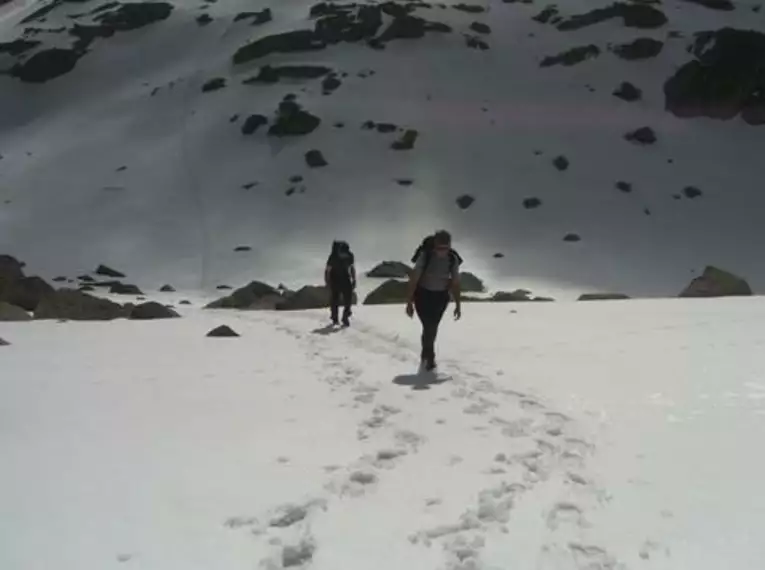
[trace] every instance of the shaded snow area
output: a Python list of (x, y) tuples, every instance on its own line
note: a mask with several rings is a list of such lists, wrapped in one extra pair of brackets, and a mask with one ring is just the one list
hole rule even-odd
[[(11, 570), (84, 570), (120, 567), (145, 570), (270, 569), (390, 569), (679, 570), (762, 569), (765, 557), (761, 531), (765, 506), (761, 488), (765, 467), (759, 448), (765, 426), (764, 302), (757, 298), (466, 306), (461, 323), (444, 322), (439, 341), (439, 373), (417, 373), (419, 329), (398, 307), (359, 307), (351, 329), (328, 329), (326, 311), (232, 313), (186, 309), (182, 318), (150, 323), (123, 320), (101, 323), (0, 323), (0, 336), (11, 344), (0, 348), (0, 502), (3, 514), (0, 536), (0, 568)], [(208, 330), (225, 323), (242, 336), (236, 338), (205, 338)]]

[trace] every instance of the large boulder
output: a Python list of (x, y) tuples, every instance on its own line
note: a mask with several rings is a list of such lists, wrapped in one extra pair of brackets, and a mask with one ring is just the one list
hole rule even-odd
[(9, 346), (10, 344), (10, 343), (1, 338), (0, 339), (0, 346)]
[(111, 286), (109, 292), (113, 294), (128, 295), (143, 295), (143, 292), (136, 285), (130, 284), (125, 284), (117, 282)]
[(39, 304), (34, 313), (34, 319), (96, 320), (111, 320), (124, 316), (124, 309), (120, 304), (101, 298), (95, 297), (74, 289), (61, 289), (50, 295), (46, 296)]
[(0, 294), (0, 301), (5, 301), (9, 303), (20, 307), (28, 311), (34, 311), (43, 298), (51, 294), (55, 291), (53, 287), (40, 277), (33, 276), (31, 277), (23, 277), (8, 284)]
[[(303, 287), (295, 292), (286, 293), (283, 299), (274, 307), (278, 310), (300, 310), (324, 308), (329, 307), (330, 303), (330, 292), (328, 288), (324, 286), (309, 286)], [(355, 291), (352, 295), (352, 304), (357, 304), (357, 297)]]
[(406, 279), (411, 272), (412, 268), (407, 264), (397, 261), (383, 261), (376, 266), (365, 275), (371, 278)]
[(589, 293), (585, 294), (581, 294), (577, 301), (585, 301), (608, 300), (623, 300), (630, 299), (629, 295), (618, 293)]
[(95, 272), (98, 275), (119, 279), (127, 277), (124, 273), (113, 269), (103, 264), (98, 266)]
[(0, 322), (22, 322), (31, 320), (29, 313), (20, 307), (4, 302), (0, 302)]
[(177, 318), (181, 316), (178, 313), (162, 304), (155, 302), (146, 302), (133, 307), (128, 318), (132, 320), (149, 320), (160, 319)]
[(693, 279), (689, 285), (680, 293), (679, 297), (711, 297), (734, 296), (747, 296), (752, 295), (752, 291), (748, 283), (743, 278), (731, 273), (713, 266), (707, 266), (701, 276)]
[(8, 255), (0, 255), (0, 292), (4, 282), (8, 282), (15, 281), (24, 277), (23, 268), (25, 264), (13, 257)]
[(364, 305), (381, 304), (392, 304), (403, 303), (407, 301), (408, 282), (391, 279), (386, 281), (368, 295), (364, 301)]
[(208, 304), (205, 308), (214, 309), (238, 309), (265, 308), (258, 305), (267, 299), (274, 299), (274, 308), (277, 301), (281, 301), (282, 297), (278, 291), (270, 285), (257, 281), (253, 281), (246, 286), (236, 290), (229, 295), (221, 298)]
[(482, 280), (472, 273), (468, 272), (460, 272), (460, 288), (462, 292), (484, 292), (486, 288)]
[(208, 337), (227, 338), (237, 337), (241, 336), (232, 329), (226, 325), (222, 325), (215, 328), (208, 332), (206, 336)]

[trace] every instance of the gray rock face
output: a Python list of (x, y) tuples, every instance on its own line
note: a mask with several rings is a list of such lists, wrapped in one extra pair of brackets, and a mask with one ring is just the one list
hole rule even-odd
[(742, 278), (730, 272), (711, 266), (707, 266), (701, 276), (693, 279), (689, 285), (680, 293), (679, 297), (712, 297), (735, 296), (747, 296), (752, 295), (752, 291), (748, 283)]
[(124, 316), (124, 309), (120, 304), (104, 299), (94, 297), (83, 292), (70, 289), (61, 289), (44, 298), (37, 307), (34, 313), (34, 319), (95, 320), (111, 320)]

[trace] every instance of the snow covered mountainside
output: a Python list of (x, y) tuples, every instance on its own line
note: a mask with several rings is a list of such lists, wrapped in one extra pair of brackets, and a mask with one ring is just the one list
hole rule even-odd
[(765, 240), (762, 151), (765, 146), (765, 35), (761, 0), (744, 1), (546, 2), (516, 1), (341, 3), (236, 1), (108, 2), (97, 0), (12, 1), (0, 6), (0, 68), (0, 250), (25, 260), (31, 272), (46, 276), (88, 271), (100, 262), (118, 266), (146, 288), (172, 281), (180, 288), (209, 290), (221, 283), (241, 284), (253, 278), (290, 285), (317, 281), (332, 238), (349, 239), (363, 270), (383, 259), (407, 259), (423, 234), (441, 226), (451, 229), (460, 252), (493, 289), (511, 284), (538, 292), (616, 290), (635, 295), (675, 295), (699, 269), (710, 263), (747, 276), (755, 290), (765, 287), (758, 246)]
[[(461, 323), (444, 323), (440, 343), (442, 372), (436, 379), (414, 374), (419, 330), (395, 307), (363, 308), (351, 329), (329, 332), (324, 311), (225, 313), (182, 308), (184, 318), (148, 323), (120, 320), (104, 323), (0, 323), (0, 335), (13, 343), (0, 349), (0, 506), (0, 568), (7, 570), (210, 570), (294, 569), (299, 570), (498, 570), (761, 570), (765, 564), (762, 433), (765, 420), (764, 305), (761, 298), (714, 300), (636, 300), (628, 302), (470, 305)], [(205, 332), (220, 324), (230, 324), (242, 338), (204, 338)]]

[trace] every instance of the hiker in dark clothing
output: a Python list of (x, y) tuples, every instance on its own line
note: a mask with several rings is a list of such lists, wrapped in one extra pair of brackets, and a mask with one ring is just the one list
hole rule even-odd
[(461, 258), (451, 247), (451, 237), (448, 232), (441, 230), (425, 239), (415, 254), (415, 266), (410, 276), (406, 311), (410, 319), (416, 311), (423, 327), (421, 340), (422, 344), (421, 359), (426, 370), (433, 370), (436, 366), (434, 347), (439, 325), (449, 302), (450, 293), (455, 302), (454, 316), (457, 321), (461, 316), (459, 273)]
[(325, 282), (330, 292), (331, 319), (334, 325), (338, 325), (338, 313), (341, 296), (344, 307), (342, 322), (343, 326), (349, 326), (353, 293), (356, 286), (356, 276), (354, 262), (354, 256), (349, 247), (348, 243), (344, 241), (334, 241), (330, 255), (327, 261), (325, 272)]

